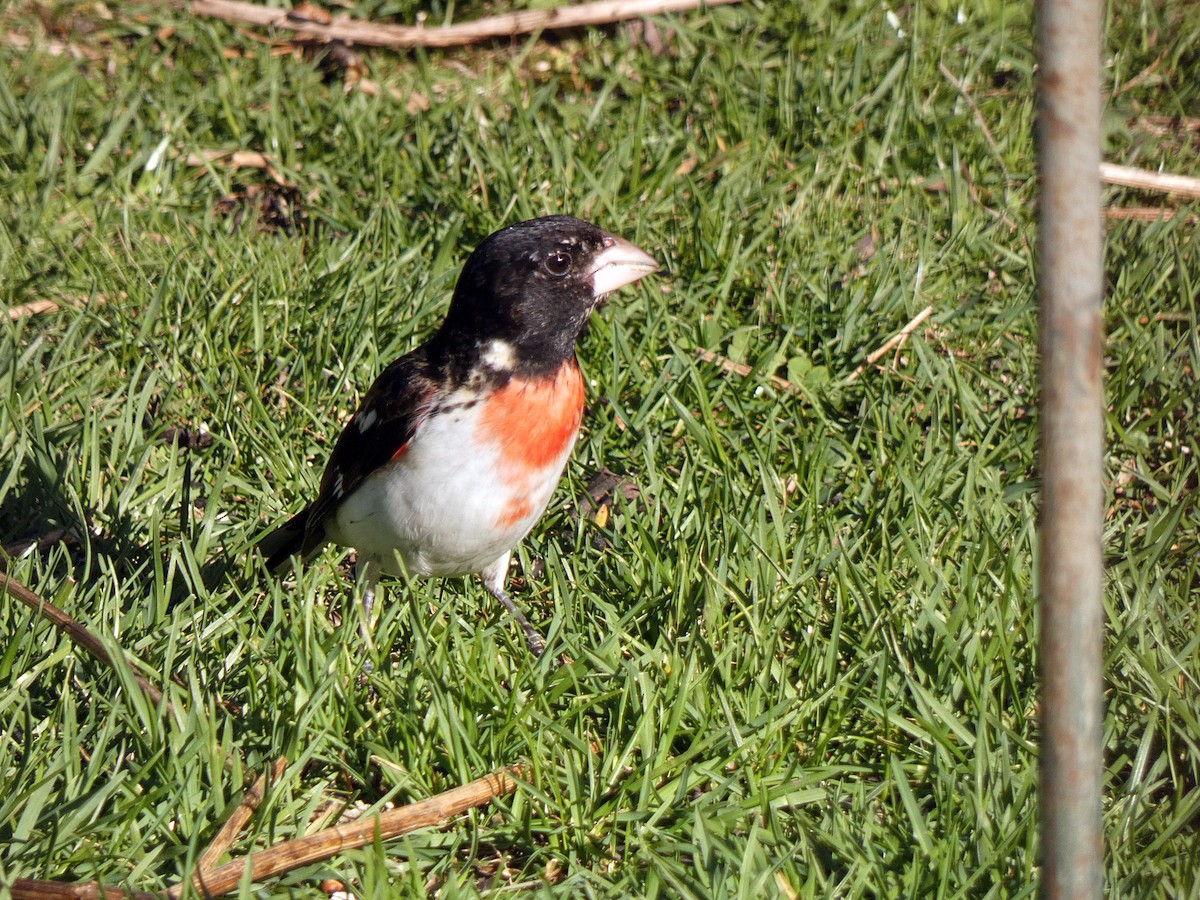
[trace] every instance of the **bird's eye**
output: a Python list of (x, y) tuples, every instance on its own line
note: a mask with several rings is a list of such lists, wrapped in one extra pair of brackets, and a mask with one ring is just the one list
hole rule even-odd
[(570, 253), (564, 250), (551, 252), (545, 259), (543, 265), (547, 272), (554, 276), (559, 277), (565, 276), (571, 267), (572, 259)]

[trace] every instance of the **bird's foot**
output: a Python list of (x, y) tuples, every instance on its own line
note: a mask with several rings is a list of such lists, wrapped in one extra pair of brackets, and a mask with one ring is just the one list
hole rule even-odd
[(528, 620), (508, 594), (501, 588), (484, 584), (488, 591), (505, 606), (508, 611), (516, 618), (525, 634), (527, 646), (536, 658), (540, 658), (545, 654), (546, 644), (544, 639)]

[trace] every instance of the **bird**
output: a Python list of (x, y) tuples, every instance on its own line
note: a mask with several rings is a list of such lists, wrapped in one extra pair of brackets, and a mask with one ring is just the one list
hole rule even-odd
[(356, 568), (368, 624), (381, 574), (441, 577), (478, 575), (485, 589), (516, 618), (535, 657), (543, 655), (546, 643), (504, 589), (511, 555), (546, 510), (578, 437), (585, 406), (585, 385), (575, 346), (593, 311), (611, 293), (659, 270), (657, 260), (634, 244), (579, 218), (557, 214), (515, 223), (490, 234), (470, 254), (457, 281), (443, 323), (427, 341), (382, 369), (334, 444), (314, 500), (257, 542), (267, 570), (282, 577), (298, 558), (308, 562), (330, 543), (357, 550)]

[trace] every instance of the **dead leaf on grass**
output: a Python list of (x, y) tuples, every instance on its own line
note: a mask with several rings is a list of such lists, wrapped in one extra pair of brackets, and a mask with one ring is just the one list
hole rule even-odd
[[(641, 496), (640, 488), (630, 480), (613, 472), (605, 467), (601, 467), (590, 479), (583, 495), (579, 498), (575, 517), (590, 520), (602, 529), (608, 525), (614, 507), (620, 502), (636, 502)], [(609, 544), (602, 536), (597, 535), (594, 539), (597, 547), (602, 549)]]
[(259, 232), (273, 233), (278, 232), (290, 235), (306, 231), (308, 225), (307, 204), (299, 189), (295, 186), (274, 184), (264, 185), (251, 184), (243, 187), (233, 193), (219, 199), (214, 205), (214, 213), (230, 219), (236, 229), (240, 227), (249, 213)]

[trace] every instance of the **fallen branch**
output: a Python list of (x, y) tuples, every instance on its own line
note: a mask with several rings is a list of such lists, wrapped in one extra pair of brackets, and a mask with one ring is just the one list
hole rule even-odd
[[(248, 872), (250, 881), (255, 882), (328, 858), (340, 852), (402, 835), (420, 828), (439, 825), (457, 815), (513, 792), (523, 771), (522, 767), (513, 767), (480, 778), (422, 801), (367, 817), (349, 824), (337, 826), (264, 849), (210, 871), (195, 873), (191, 884), (201, 896), (216, 897), (235, 891)], [(187, 883), (180, 883), (165, 893), (168, 898), (178, 898), (186, 891)]]
[(1156, 172), (1107, 163), (1100, 163), (1100, 179), (1106, 183), (1147, 190), (1178, 194), (1200, 199), (1200, 178), (1189, 176)]
[(270, 158), (261, 152), (248, 150), (229, 151), (209, 149), (189, 154), (185, 160), (187, 166), (198, 167), (219, 166), (232, 169), (249, 168), (262, 170), (279, 185), (288, 184)]
[(903, 344), (916, 329), (923, 322), (933, 313), (934, 308), (930, 304), (916, 315), (895, 335), (876, 350), (869, 354), (863, 364), (856, 368), (847, 379), (847, 383), (852, 382), (862, 375), (864, 371), (893, 349)]
[(1017, 224), (1001, 210), (990, 208), (983, 200), (970, 175), (969, 167), (964, 159), (961, 163), (963, 181), (970, 197), (979, 207), (1009, 228), (1013, 232), (1018, 230)]
[(105, 888), (97, 882), (81, 882), (69, 883), (20, 878), (14, 879), (9, 888), (9, 894), (13, 900), (65, 900), (65, 898), (79, 898), (79, 900), (162, 900), (159, 894), (115, 888)]
[[(749, 365), (738, 363), (707, 349), (699, 349), (696, 356), (703, 361), (715, 364), (727, 373), (737, 374), (743, 377), (749, 376), (754, 373), (754, 369)], [(767, 380), (775, 387), (791, 393), (800, 393), (800, 389), (794, 384), (780, 376), (770, 375)]]
[(73, 618), (4, 572), (0, 572), (0, 588), (21, 602), (62, 631), (79, 647), (101, 662), (115, 670), (121, 668), (128, 669), (137, 684), (156, 705), (164, 704), (167, 712), (173, 715), (174, 711), (169, 701), (164, 701), (164, 695), (159, 689), (136, 671), (126, 658), (113, 656), (99, 639)]
[(1109, 99), (1112, 99), (1127, 91), (1154, 73), (1166, 58), (1170, 48), (1166, 48), (1151, 64), (1113, 91)]
[(938, 66), (939, 70), (971, 108), (984, 137), (1003, 166), (1003, 156), (999, 146), (993, 135), (981, 110), (964, 83), (955, 76), (943, 62), (939, 61)]
[(32, 51), (43, 52), (53, 57), (68, 56), (75, 60), (86, 59), (94, 61), (109, 58), (108, 54), (91, 47), (83, 47), (76, 44), (50, 38), (34, 38), (21, 32), (9, 31), (0, 43), (20, 52), (28, 52)]
[[(93, 294), (71, 298), (49, 299), (42, 299), (11, 307), (7, 310), (9, 318), (14, 321), (21, 318), (57, 311), (65, 306), (81, 307), (86, 306), (89, 302), (101, 304), (108, 302), (107, 296), (103, 294)], [(123, 291), (118, 293), (118, 299), (125, 299), (126, 295)]]
[(36, 547), (38, 552), (42, 552), (59, 543), (64, 543), (71, 547), (80, 544), (80, 535), (73, 529), (57, 528), (17, 540), (0, 548), (0, 556), (12, 558), (22, 556), (32, 547)]
[[(223, 856), (252, 817), (265, 798), (268, 781), (268, 773), (264, 773), (254, 783), (248, 791), (239, 805), (224, 824), (197, 862), (197, 867), (202, 873), (215, 868), (219, 860)], [(274, 784), (280, 779), (287, 765), (287, 759), (279, 756), (271, 767), (269, 783)]]
[(192, 14), (209, 16), (227, 21), (289, 30), (320, 39), (338, 40), (353, 44), (397, 48), (422, 47), (450, 47), (515, 36), (545, 29), (561, 29), (610, 24), (627, 19), (735, 3), (741, 0), (606, 0), (547, 9), (530, 9), (443, 27), (406, 26), (371, 22), (338, 17), (327, 23), (313, 20), (295, 12), (234, 0), (192, 0)]
[(52, 312), (61, 308), (61, 303), (53, 300), (43, 299), (7, 308), (9, 317), (13, 321), (22, 318), (32, 316), (47, 312)]
[(218, 162), (233, 168), (247, 167), (265, 169), (273, 169), (273, 163), (265, 154), (255, 151), (229, 151), (209, 149), (190, 154), (186, 158), (186, 165), (196, 167)]
[(1153, 115), (1136, 117), (1132, 122), (1134, 128), (1160, 137), (1187, 132), (1200, 132), (1200, 118), (1192, 117)]
[[(1104, 210), (1106, 218), (1114, 220), (1128, 220), (1149, 222), (1158, 221), (1170, 221), (1175, 217), (1177, 210), (1164, 208), (1150, 207), (1109, 207)], [(1188, 224), (1196, 224), (1197, 216), (1188, 216), (1186, 220)]]

